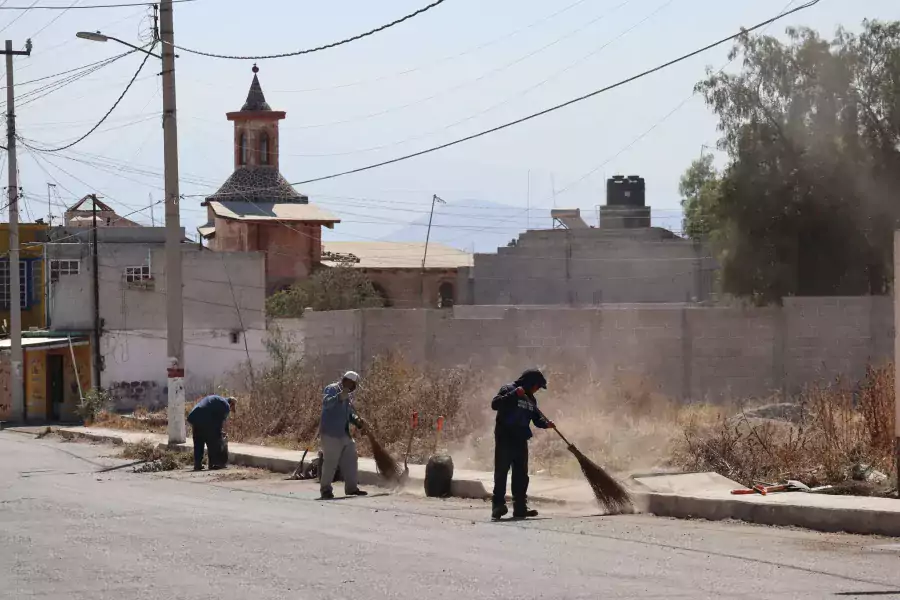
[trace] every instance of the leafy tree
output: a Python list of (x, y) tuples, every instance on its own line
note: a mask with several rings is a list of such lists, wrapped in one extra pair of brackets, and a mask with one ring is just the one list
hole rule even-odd
[(352, 267), (349, 263), (340, 263), (334, 267), (324, 267), (316, 271), (310, 278), (274, 294), (267, 299), (266, 306), (267, 316), (275, 318), (298, 318), (302, 316), (305, 309), (310, 308), (317, 311), (340, 310), (381, 307), (385, 305), (385, 300), (361, 271)]
[(714, 157), (710, 154), (704, 154), (698, 159), (694, 161), (681, 178), (679, 185), (679, 191), (682, 197), (682, 205), (684, 212), (683, 233), (692, 239), (701, 240), (708, 238), (713, 228), (715, 216), (714, 211), (720, 191), (720, 177), (713, 164)]
[(729, 163), (717, 179), (706, 164), (693, 164), (681, 182), (689, 234), (709, 232), (720, 257), (722, 290), (763, 303), (778, 302), (786, 295), (848, 295), (886, 293), (891, 275), (892, 240), (900, 215), (896, 194), (900, 186), (900, 22), (865, 21), (859, 36), (840, 30), (830, 42), (808, 29), (789, 29), (787, 45), (767, 36), (743, 36), (732, 50), (732, 58), (743, 58), (740, 73), (711, 72), (697, 87), (719, 119), (720, 148), (728, 153)]

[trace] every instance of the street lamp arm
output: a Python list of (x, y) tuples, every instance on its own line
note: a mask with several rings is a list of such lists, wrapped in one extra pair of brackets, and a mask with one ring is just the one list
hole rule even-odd
[(99, 32), (77, 32), (76, 37), (90, 41), (105, 42), (111, 40), (131, 48), (136, 51), (142, 52), (161, 60), (162, 56), (115, 37), (103, 34)]

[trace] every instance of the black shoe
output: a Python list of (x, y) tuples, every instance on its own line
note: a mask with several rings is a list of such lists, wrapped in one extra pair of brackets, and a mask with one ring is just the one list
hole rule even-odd
[(211, 471), (220, 470), (226, 469), (226, 466), (224, 465), (214, 465), (209, 468)]
[(335, 498), (333, 492), (331, 491), (322, 491), (319, 500), (332, 500)]
[(499, 520), (508, 513), (508, 509), (506, 505), (499, 505), (493, 507), (492, 511), (491, 516), (493, 520)]
[(345, 495), (348, 496), (366, 496), (369, 494), (365, 491), (360, 489), (358, 489), (352, 492), (346, 492)]
[(533, 518), (538, 516), (538, 511), (533, 509), (526, 509), (524, 510), (515, 510), (513, 514), (513, 518), (518, 519)]
[(193, 468), (193, 471), (202, 471), (203, 469), (202, 465), (197, 466), (196, 464)]

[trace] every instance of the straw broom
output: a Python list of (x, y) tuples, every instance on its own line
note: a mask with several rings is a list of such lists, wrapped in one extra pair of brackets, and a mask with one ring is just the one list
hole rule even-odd
[(366, 436), (369, 441), (378, 472), (389, 482), (399, 483), (402, 476), (402, 471), (397, 463), (378, 441), (375, 437), (370, 426), (362, 427), (362, 433)]
[[(598, 502), (605, 508), (609, 514), (617, 514), (630, 513), (634, 511), (633, 503), (630, 495), (626, 488), (602, 468), (587, 457), (556, 428), (553, 429), (566, 444), (568, 449), (575, 457)], [(546, 417), (541, 414), (544, 419), (550, 421)]]

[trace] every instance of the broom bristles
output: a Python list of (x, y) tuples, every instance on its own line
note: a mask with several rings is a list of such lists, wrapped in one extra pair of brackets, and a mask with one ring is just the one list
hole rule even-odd
[(375, 460), (377, 469), (382, 476), (389, 481), (395, 482), (399, 482), (401, 475), (401, 471), (397, 463), (393, 458), (379, 443), (371, 432), (367, 432), (366, 434), (371, 446), (374, 460)]
[(634, 511), (633, 503), (630, 495), (626, 488), (601, 467), (592, 461), (574, 446), (569, 446), (569, 449), (578, 461), (584, 476), (589, 483), (598, 502), (605, 507), (609, 514), (617, 514), (630, 513)]

